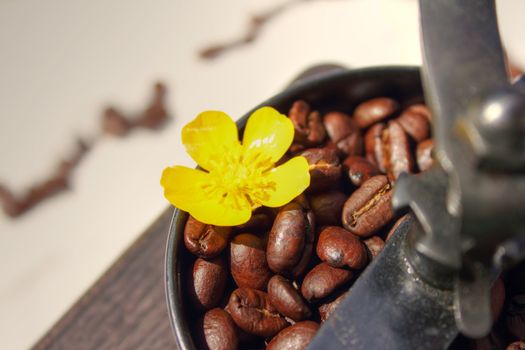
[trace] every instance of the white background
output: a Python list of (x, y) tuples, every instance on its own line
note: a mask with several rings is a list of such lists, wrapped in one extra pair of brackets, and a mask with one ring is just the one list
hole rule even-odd
[[(141, 233), (166, 205), (158, 182), (163, 167), (174, 164), (193, 165), (182, 149), (179, 137), (181, 127), (201, 111), (208, 109), (224, 110), (235, 118), (282, 89), (293, 76), (311, 64), (333, 62), (352, 67), (388, 64), (420, 64), (417, 9), (415, 0), (314, 0), (296, 4), (264, 27), (258, 40), (253, 44), (227, 53), (214, 61), (198, 60), (197, 51), (209, 44), (234, 38), (246, 28), (251, 14), (261, 13), (287, 0), (162, 0), (155, 1), (137, 0), (77, 1), (0, 0), (0, 181), (19, 191), (51, 172), (56, 161), (71, 149), (75, 135), (90, 136), (98, 131), (100, 110), (109, 103), (131, 111), (142, 108), (151, 94), (152, 83), (159, 78), (169, 86), (168, 105), (175, 119), (161, 132), (136, 131), (125, 140), (104, 138), (74, 172), (73, 191), (61, 194), (16, 220), (0, 215), (0, 349), (27, 349), (42, 336), (52, 325)], [(511, 58), (523, 66), (525, 62), (525, 28), (519, 15), (525, 13), (525, 1), (503, 0), (498, 3), (501, 29)]]

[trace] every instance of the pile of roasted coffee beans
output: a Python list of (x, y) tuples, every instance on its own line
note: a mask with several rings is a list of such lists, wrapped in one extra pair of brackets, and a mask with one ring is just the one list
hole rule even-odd
[[(311, 184), (305, 193), (286, 205), (277, 209), (261, 207), (255, 211), (250, 221), (238, 227), (218, 227), (201, 223), (189, 216), (184, 232), (185, 248), (197, 258), (189, 266), (184, 286), (190, 306), (185, 316), (192, 328), (192, 334), (198, 349), (305, 349), (323, 321), (329, 317), (367, 264), (379, 254), (394, 231), (394, 225), (404, 219), (396, 216), (391, 207), (392, 188), (401, 172), (416, 173), (428, 169), (432, 164), (431, 114), (424, 105), (401, 106), (391, 98), (381, 97), (363, 102), (354, 109), (351, 115), (338, 111), (321, 114), (304, 101), (295, 101), (288, 114), (295, 128), (294, 141), (283, 161), (295, 155), (303, 155), (310, 164)], [(514, 340), (524, 339), (524, 311), (522, 306), (517, 313), (519, 320), (508, 323), (517, 329)], [(504, 286), (500, 279), (497, 285), (501, 285), (500, 296), (504, 300)]]

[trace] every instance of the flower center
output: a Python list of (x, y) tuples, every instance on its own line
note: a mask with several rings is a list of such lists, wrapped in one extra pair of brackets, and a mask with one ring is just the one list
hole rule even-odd
[(270, 199), (270, 192), (276, 190), (276, 185), (273, 181), (269, 181), (264, 173), (271, 170), (274, 165), (270, 157), (264, 157), (261, 153), (252, 151), (243, 152), (240, 148), (237, 153), (230, 149), (214, 159), (214, 163), (209, 173), (211, 181), (201, 186), (207, 195), (219, 197), (220, 203), (237, 209), (253, 209), (259, 206), (264, 201)]

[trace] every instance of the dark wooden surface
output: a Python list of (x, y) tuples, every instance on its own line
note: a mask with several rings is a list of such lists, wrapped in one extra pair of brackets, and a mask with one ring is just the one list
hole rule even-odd
[(76, 350), (93, 349), (101, 350), (110, 349), (176, 349), (169, 322), (164, 290), (164, 259), (167, 235), (173, 209), (169, 207), (119, 259), (53, 327), (32, 349), (38, 350), (43, 349), (72, 349)]

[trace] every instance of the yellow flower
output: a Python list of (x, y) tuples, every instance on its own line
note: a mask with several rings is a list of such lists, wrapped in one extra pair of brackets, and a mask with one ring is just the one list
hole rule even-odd
[(221, 226), (231, 226), (245, 223), (250, 219), (252, 210), (262, 205), (270, 207), (279, 207), (289, 202), (304, 191), (310, 184), (309, 165), (304, 157), (296, 157), (277, 167), (273, 166), (285, 154), (293, 139), (294, 129), (290, 120), (271, 107), (262, 107), (254, 112), (249, 118), (244, 132), (243, 143), (239, 143), (237, 127), (231, 118), (223, 112), (215, 111), (208, 111), (200, 114), (182, 129), (182, 141), (188, 153), (204, 171), (180, 166), (168, 167), (163, 172), (161, 180), (165, 197), (175, 206), (189, 213), (198, 220), (205, 223)]

